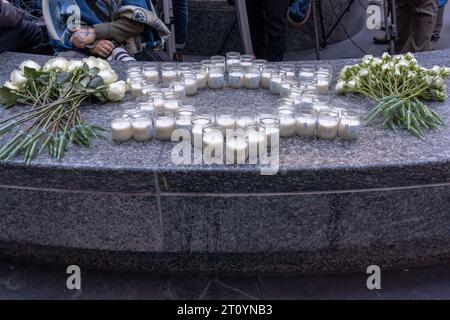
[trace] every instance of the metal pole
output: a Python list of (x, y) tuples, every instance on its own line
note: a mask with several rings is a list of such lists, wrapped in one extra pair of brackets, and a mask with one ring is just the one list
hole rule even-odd
[(236, 12), (237, 14), (240, 31), (242, 41), (245, 53), (249, 54), (253, 54), (253, 50), (250, 29), (248, 19), (247, 11), (246, 7), (245, 0), (236, 0), (235, 4), (236, 6)]
[(312, 3), (313, 16), (314, 26), (315, 46), (316, 56), (316, 60), (320, 60), (320, 43), (318, 27), (317, 18), (317, 12), (316, 1), (318, 0), (313, 0)]
[(172, 60), (174, 56), (176, 51), (175, 40), (175, 30), (173, 22), (173, 9), (172, 0), (163, 0), (163, 8), (164, 22), (169, 28), (171, 32), (171, 34), (167, 42), (166, 46), (168, 55)]
[(393, 45), (393, 42), (391, 38), (392, 35), (391, 34), (390, 24), (388, 20), (388, 4), (387, 0), (383, 0), (383, 8), (385, 27), (386, 39), (388, 40), (389, 44), (389, 50), (391, 55), (394, 55), (395, 52), (392, 43)]
[(395, 53), (395, 41), (398, 37), (397, 23), (396, 16), (396, 0), (392, 0), (390, 1), (391, 5), (391, 25), (390, 29), (391, 37), (390, 49), (393, 54)]

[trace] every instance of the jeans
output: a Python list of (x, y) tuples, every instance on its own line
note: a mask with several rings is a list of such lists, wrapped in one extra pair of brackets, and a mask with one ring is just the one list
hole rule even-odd
[(174, 17), (175, 37), (176, 49), (183, 49), (185, 46), (187, 36), (188, 18), (188, 0), (172, 0)]
[(0, 30), (0, 52), (9, 51), (21, 52), (28, 53), (41, 53), (39, 48), (43, 46), (45, 42), (45, 36), (43, 30), (37, 25), (31, 22), (27, 21), (23, 21), (20, 26), (12, 29)]
[(269, 60), (270, 61), (282, 61), (284, 53), (286, 49), (287, 19), (287, 14), (289, 2), (288, 0), (247, 0), (246, 4), (252, 40), (253, 48), (256, 57)]

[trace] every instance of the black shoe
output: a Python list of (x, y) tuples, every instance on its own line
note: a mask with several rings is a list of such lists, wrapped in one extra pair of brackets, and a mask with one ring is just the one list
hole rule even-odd
[(374, 36), (373, 38), (373, 42), (376, 44), (382, 45), (383, 44), (388, 44), (389, 42), (389, 41), (386, 37), (386, 35), (381, 35), (383, 36)]

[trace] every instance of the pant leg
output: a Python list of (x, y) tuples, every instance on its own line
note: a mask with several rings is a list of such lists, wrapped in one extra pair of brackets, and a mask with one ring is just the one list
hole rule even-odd
[(246, 6), (251, 36), (252, 40), (252, 44), (254, 53), (257, 58), (266, 59), (266, 39), (264, 19), (263, 0), (246, 0)]
[(38, 25), (29, 21), (23, 21), (21, 27), (20, 38), (16, 39), (15, 47), (12, 51), (33, 53), (33, 50), (44, 44), (45, 38), (43, 31)]
[(187, 36), (188, 18), (188, 0), (172, 0), (173, 7), (175, 30), (175, 41), (177, 49), (183, 49), (185, 46)]
[(396, 21), (398, 33), (398, 37), (395, 43), (395, 49), (396, 53), (401, 53), (409, 39), (412, 26), (411, 22), (412, 8), (411, 0), (396, 0)]
[(286, 48), (287, 26), (288, 22), (287, 18), (287, 14), (289, 2), (288, 0), (264, 0), (265, 10), (265, 21), (267, 33), (267, 59), (271, 61), (282, 61)]
[(435, 50), (437, 46), (438, 42), (440, 38), (440, 34), (443, 26), (443, 21), (445, 10), (445, 5), (439, 7), (438, 12), (436, 23), (432, 36), (431, 41), (431, 50)]
[(411, 34), (405, 46), (401, 53), (431, 51), (431, 38), (436, 24), (438, 9), (438, 0), (412, 0), (413, 7), (411, 20), (412, 22)]

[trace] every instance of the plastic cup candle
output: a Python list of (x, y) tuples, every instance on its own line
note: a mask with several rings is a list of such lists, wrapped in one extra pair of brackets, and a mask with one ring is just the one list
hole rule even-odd
[(245, 55), (241, 55), (241, 65), (244, 69), (253, 65), (253, 61), (254, 59), (253, 55), (249, 54), (243, 54)]
[(258, 89), (260, 86), (261, 77), (259, 68), (255, 67), (248, 67), (245, 69), (244, 76), (244, 84), (245, 88), (250, 89)]
[(199, 67), (194, 67), (191, 69), (195, 72), (197, 83), (197, 89), (199, 89), (201, 90), (206, 88), (207, 87), (208, 79), (208, 75), (207, 70), (205, 66), (197, 66)]
[(295, 78), (296, 74), (296, 69), (295, 65), (291, 64), (283, 64), (280, 66), (280, 70), (285, 71), (287, 77), (294, 78)]
[(175, 117), (173, 113), (169, 111), (160, 111), (156, 113), (155, 118), (155, 137), (161, 140), (170, 140), (172, 134), (175, 129)]
[(254, 123), (256, 120), (256, 114), (253, 113), (248, 111), (242, 111), (237, 114), (236, 121), (236, 127), (238, 128), (245, 129), (250, 123)]
[(296, 134), (299, 136), (306, 138), (310, 138), (314, 136), (316, 131), (317, 123), (317, 113), (315, 110), (309, 109), (300, 109), (296, 117)]
[(177, 78), (178, 75), (176, 67), (174, 64), (166, 63), (161, 65), (161, 77), (163, 82), (167, 82)]
[(209, 88), (214, 89), (222, 89), (224, 86), (224, 69), (221, 67), (214, 66), (209, 69), (208, 84)]
[(243, 130), (241, 133), (235, 133), (231, 135), (227, 135), (226, 140), (226, 151), (225, 149), (226, 157), (226, 162), (229, 164), (245, 164), (248, 156), (248, 143)]
[(316, 79), (317, 77), (317, 90), (319, 94), (327, 94), (329, 89), (330, 83), (330, 77), (328, 74), (317, 72)]
[(213, 116), (208, 114), (202, 114), (204, 115), (199, 115), (193, 116), (191, 120), (192, 130), (192, 142), (195, 147), (200, 148), (202, 147), (202, 143), (203, 129), (204, 126), (209, 125), (213, 123), (212, 118), (213, 120)]
[(141, 88), (142, 95), (148, 95), (149, 92), (153, 91), (158, 89), (156, 85), (156, 83), (152, 82), (147, 82), (147, 81), (141, 85), (142, 90)]
[(148, 96), (153, 99), (154, 106), (155, 110), (160, 110), (164, 108), (164, 102), (163, 93), (160, 91), (156, 90), (148, 93)]
[(111, 131), (113, 140), (120, 142), (124, 142), (129, 140), (132, 138), (133, 134), (131, 123), (131, 118), (129, 112), (120, 111), (116, 111), (111, 114)]
[(318, 119), (317, 136), (323, 139), (325, 139), (329, 140), (334, 139), (337, 135), (339, 120), (339, 116), (337, 113), (327, 110), (319, 113)]
[(285, 72), (283, 71), (278, 71), (276, 72), (272, 72), (271, 75), (269, 88), (270, 92), (276, 94), (280, 94), (281, 84), (283, 77), (284, 75), (285, 77)]
[(174, 113), (176, 112), (180, 104), (179, 100), (177, 95), (173, 93), (166, 93), (163, 95), (164, 103), (164, 108)]
[(131, 121), (133, 134), (133, 138), (137, 141), (143, 142), (152, 139), (154, 130), (152, 117), (150, 112), (146, 111), (141, 111), (133, 114)]
[(274, 71), (275, 72), (279, 70), (277, 68), (273, 66), (267, 65), (262, 68), (261, 75), (261, 87), (267, 89), (270, 87), (270, 81), (271, 75)]
[(222, 160), (224, 143), (224, 135), (221, 129), (215, 125), (208, 125), (203, 127), (203, 145), (204, 159), (206, 163), (211, 162), (215, 162), (218, 160)]
[(267, 150), (267, 141), (266, 128), (263, 124), (253, 123), (248, 125), (246, 130), (246, 134), (248, 138), (248, 146), (250, 162), (251, 163), (258, 159), (259, 155), (265, 155)]
[(269, 116), (265, 115), (259, 118), (260, 123), (264, 125), (266, 129), (266, 133), (267, 145), (269, 148), (273, 146), (277, 146), (279, 142), (280, 132), (280, 121), (278, 117), (279, 116)]
[(158, 66), (153, 64), (148, 64), (143, 66), (143, 72), (146, 79), (147, 80), (152, 81), (158, 83), (160, 80)]
[(362, 129), (362, 124), (360, 116), (361, 115), (357, 112), (346, 111), (342, 113), (339, 123), (338, 131), (338, 135), (340, 138), (352, 140), (358, 138)]
[(197, 92), (197, 81), (195, 73), (191, 72), (185, 72), (183, 75), (185, 87), (185, 94), (188, 96), (194, 96)]
[(228, 86), (232, 88), (242, 88), (244, 84), (244, 69), (241, 67), (232, 67), (229, 69), (228, 78)]
[(279, 125), (280, 135), (282, 137), (291, 137), (295, 135), (296, 133), (296, 125), (295, 112), (293, 107), (286, 106), (282, 106), (277, 109), (279, 121)]
[(223, 114), (219, 113), (217, 114), (216, 115), (216, 122), (218, 127), (225, 133), (227, 129), (234, 129), (236, 125), (236, 118), (235, 114)]

